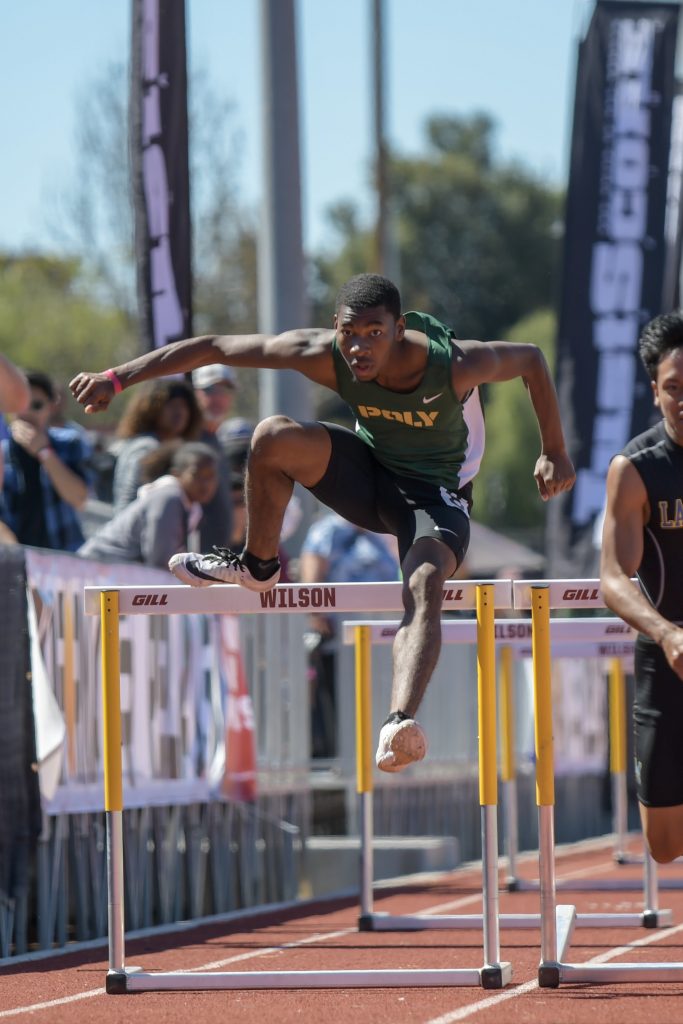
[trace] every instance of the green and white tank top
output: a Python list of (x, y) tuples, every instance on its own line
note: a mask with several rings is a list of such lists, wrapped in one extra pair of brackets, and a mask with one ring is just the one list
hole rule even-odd
[(429, 339), (428, 357), (423, 379), (411, 393), (393, 392), (374, 382), (356, 382), (335, 341), (332, 348), (339, 394), (351, 408), (356, 418), (356, 432), (371, 447), (378, 462), (397, 475), (429, 481), (452, 490), (457, 490), (473, 479), (478, 470), (484, 450), (484, 419), (477, 389), (471, 391), (463, 403), (453, 393), (451, 373), (453, 331), (428, 314), (412, 311), (405, 314), (407, 328), (424, 333)]

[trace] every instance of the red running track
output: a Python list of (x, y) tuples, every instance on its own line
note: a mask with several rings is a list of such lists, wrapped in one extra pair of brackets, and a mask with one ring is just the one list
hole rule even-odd
[[(0, 1023), (23, 1020), (48, 1024), (143, 1022), (147, 1024), (222, 1024), (229, 1021), (288, 1024), (295, 1021), (323, 1021), (327, 1024), (404, 1024), (449, 1024), (461, 1021), (549, 1024), (644, 1024), (680, 1024), (683, 1020), (683, 981), (665, 984), (639, 982), (601, 985), (564, 985), (555, 990), (537, 988), (540, 936), (538, 931), (501, 929), (501, 957), (513, 964), (512, 984), (500, 991), (485, 991), (477, 987), (184, 992), (148, 992), (115, 996), (106, 994), (107, 947), (15, 963), (0, 968)], [(150, 971), (388, 969), (479, 967), (482, 961), (481, 931), (437, 930), (414, 932), (357, 932), (358, 903), (337, 900), (210, 924), (127, 941), (126, 962)], [(683, 961), (683, 873), (677, 864), (659, 870), (660, 881), (681, 879), (681, 890), (660, 889), (660, 907), (672, 909), (674, 922), (671, 928), (649, 930), (633, 927), (577, 928), (567, 959), (571, 962)], [(375, 910), (396, 913), (478, 913), (481, 909), (481, 875), (469, 866), (450, 873), (376, 889)], [(613, 861), (611, 842), (607, 839), (558, 850), (557, 880), (640, 879), (642, 870), (638, 865), (617, 866)], [(561, 891), (558, 902), (575, 903), (580, 913), (637, 912), (643, 908), (639, 891)], [(526, 891), (500, 894), (501, 913), (537, 913), (539, 908), (538, 893)], [(532, 880), (537, 872), (534, 858), (524, 858), (520, 871)]]

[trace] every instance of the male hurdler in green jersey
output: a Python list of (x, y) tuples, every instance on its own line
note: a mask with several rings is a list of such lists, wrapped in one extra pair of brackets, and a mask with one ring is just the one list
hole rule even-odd
[(533, 473), (543, 501), (572, 488), (576, 475), (567, 453), (554, 384), (541, 351), (533, 344), (457, 340), (453, 331), (425, 313), (403, 313), (397, 286), (380, 275), (362, 274), (348, 280), (337, 295), (333, 329), (298, 329), (278, 335), (205, 336), (176, 342), (101, 373), (80, 372), (71, 383), (72, 392), (88, 413), (103, 410), (119, 390), (156, 377), (187, 372), (207, 364), (294, 370), (342, 395), (356, 416), (356, 431), (325, 422), (302, 423), (281, 415), (270, 416), (257, 426), (252, 439), (247, 476), (248, 528), (245, 549), (240, 553), (218, 548), (213, 554), (184, 553), (171, 558), (170, 568), (181, 581), (196, 586), (235, 582), (257, 592), (271, 589), (279, 579), (278, 545), (283, 516), (296, 481), (348, 520), (367, 529), (397, 536), (403, 581), (404, 615), (393, 645), (394, 672), (390, 714), (381, 730), (376, 760), (381, 770), (396, 771), (425, 756), (425, 734), (414, 718), (439, 656), (441, 638), (440, 623), (443, 582), (454, 575), (468, 548), (472, 482), (483, 451), (483, 420), (477, 388), (482, 384), (523, 378), (539, 425), (541, 450)]

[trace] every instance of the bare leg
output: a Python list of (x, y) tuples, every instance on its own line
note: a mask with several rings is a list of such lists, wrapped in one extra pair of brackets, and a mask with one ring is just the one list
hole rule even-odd
[(412, 546), (402, 565), (404, 581), (403, 590), (404, 615), (393, 644), (393, 677), (391, 711), (400, 711), (412, 718), (416, 713), (439, 657), (441, 646), (441, 615), (443, 584), (457, 569), (455, 555), (443, 542), (422, 537)]
[(294, 483), (298, 482), (305, 486), (313, 486), (322, 478), (329, 462), (331, 451), (331, 442), (327, 430), (318, 423), (300, 423), (278, 414), (259, 423), (253, 435), (247, 471), (246, 489), (247, 499), (247, 530), (246, 547), (251, 554), (262, 560), (276, 557), (284, 513), (292, 494)]
[(648, 847), (653, 858), (660, 863), (668, 863), (683, 855), (683, 805), (678, 805), (666, 807), (649, 807), (639, 804), (642, 827)]
[(385, 772), (396, 772), (425, 756), (427, 747), (425, 734), (414, 718), (437, 662), (441, 647), (441, 615), (443, 583), (457, 569), (455, 556), (445, 544), (435, 539), (421, 538), (412, 546), (402, 565), (404, 579), (403, 592), (404, 615), (393, 645), (393, 675), (391, 713), (381, 729), (376, 757), (377, 766)]

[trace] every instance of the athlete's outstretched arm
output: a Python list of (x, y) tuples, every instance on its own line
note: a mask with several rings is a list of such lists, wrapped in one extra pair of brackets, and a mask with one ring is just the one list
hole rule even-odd
[(179, 341), (153, 350), (108, 371), (79, 373), (69, 384), (74, 397), (89, 413), (103, 411), (117, 392), (140, 382), (166, 376), (187, 373), (203, 365), (218, 363), (241, 367), (297, 370), (318, 383), (334, 388), (335, 378), (331, 349), (332, 330), (302, 329), (275, 335), (260, 334), (246, 335), (207, 335)]
[(640, 564), (643, 553), (643, 534), (647, 513), (647, 493), (640, 475), (627, 457), (619, 455), (612, 460), (607, 474), (607, 497), (602, 540), (600, 579), (602, 594), (607, 606), (635, 629), (648, 636), (661, 646), (672, 669), (683, 679), (683, 630), (662, 616), (650, 603), (632, 579)]
[(521, 378), (527, 388), (538, 423), (541, 440), (541, 453), (536, 463), (534, 474), (541, 498), (545, 500), (572, 488), (575, 481), (575, 470), (567, 452), (556, 389), (547, 363), (540, 349), (534, 345), (499, 341), (491, 342), (466, 341), (454, 343), (453, 384), (456, 393), (461, 397), (475, 386)]

